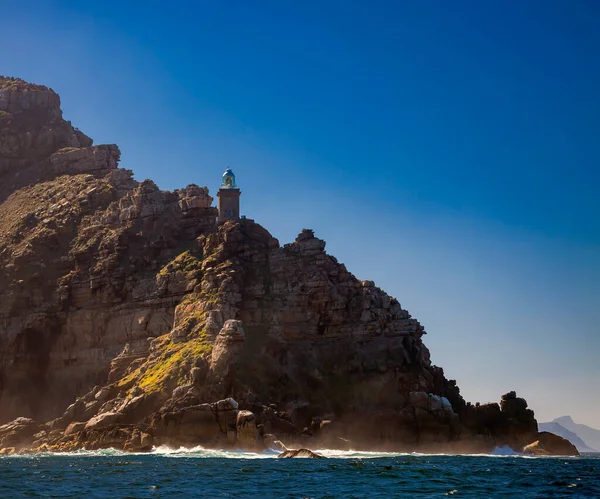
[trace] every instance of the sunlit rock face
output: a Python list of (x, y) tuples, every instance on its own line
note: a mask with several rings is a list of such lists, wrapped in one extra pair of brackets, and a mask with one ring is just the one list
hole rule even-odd
[(112, 364), (124, 359), (129, 362), (148, 353), (148, 339), (167, 333), (172, 329), (175, 306), (186, 292), (187, 283), (164, 282), (157, 279), (157, 273), (199, 235), (213, 228), (216, 213), (207, 189), (193, 185), (175, 192), (160, 191), (152, 181), (135, 182), (130, 171), (118, 169), (119, 149), (114, 145), (92, 146), (92, 140), (63, 119), (58, 95), (48, 88), (9, 78), (0, 78), (0, 266), (3, 270), (0, 277), (0, 422), (22, 415), (45, 418), (60, 414), (75, 398), (97, 384), (105, 383)]
[(12, 191), (29, 183), (53, 176), (54, 165), (59, 166), (60, 161), (53, 162), (51, 157), (63, 148), (77, 149), (82, 147), (84, 151), (92, 145), (92, 140), (63, 119), (60, 107), (60, 98), (52, 89), (39, 85), (33, 85), (18, 79), (0, 76), (0, 201), (4, 200)]
[(256, 451), (276, 440), (337, 447), (490, 451), (495, 444), (527, 445), (538, 428), (526, 402), (509, 393), (500, 405), (473, 406), (464, 402), (455, 383), (445, 379), (442, 369), (431, 365), (429, 352), (422, 340), (424, 329), (398, 302), (368, 280), (360, 281), (325, 250), (327, 244), (310, 230), (302, 230), (294, 242), (283, 246), (255, 221), (244, 219), (219, 223), (207, 188), (194, 185), (172, 192), (160, 190), (152, 181), (135, 182), (130, 171), (118, 167), (120, 153), (116, 145), (92, 145), (92, 140), (63, 120), (58, 95), (47, 88), (0, 76), (0, 269), (0, 424), (16, 420), (1, 429), (0, 436), (27, 448), (63, 450), (110, 447), (144, 451), (157, 444), (235, 446)]

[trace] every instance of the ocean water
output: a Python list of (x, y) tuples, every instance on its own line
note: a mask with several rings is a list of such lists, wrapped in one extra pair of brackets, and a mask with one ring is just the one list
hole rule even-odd
[(201, 448), (173, 450), (159, 448), (150, 454), (129, 454), (108, 450), (104, 451), (0, 457), (0, 498), (121, 498), (125, 499), (186, 498), (266, 498), (314, 498), (467, 497), (556, 498), (567, 497), (600, 498), (600, 455), (587, 455), (576, 458), (527, 457), (500, 450), (492, 455), (474, 455), (470, 456), (321, 451), (329, 459), (276, 459), (275, 451), (257, 455), (241, 452), (205, 450)]

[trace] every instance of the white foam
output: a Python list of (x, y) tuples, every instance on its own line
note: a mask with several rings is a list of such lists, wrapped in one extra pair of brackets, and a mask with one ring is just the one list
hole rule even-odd
[[(105, 457), (143, 455), (155, 455), (176, 458), (216, 458), (239, 459), (275, 459), (281, 451), (274, 449), (268, 449), (260, 453), (249, 452), (241, 450), (228, 450), (208, 449), (201, 446), (172, 448), (167, 446), (159, 446), (152, 449), (151, 453), (132, 453), (113, 449), (89, 450), (83, 450), (61, 453), (43, 453), (24, 455), (0, 456), (0, 459), (7, 458), (14, 458), (35, 459), (50, 456), (95, 457)], [(405, 452), (401, 453), (369, 451), (325, 449), (313, 449), (316, 453), (328, 458), (341, 459), (366, 459), (389, 458), (407, 456), (421, 457), (436, 456), (459, 456), (505, 458), (514, 458), (537, 459), (541, 457), (519, 453), (508, 447), (498, 447), (493, 450), (491, 454), (458, 454)]]
[(492, 451), (491, 455), (496, 456), (525, 456), (523, 455), (525, 454), (514, 451), (511, 447), (507, 446), (500, 446), (502, 447), (497, 447)]
[(201, 446), (191, 447), (193, 448), (180, 447), (176, 449), (165, 446), (154, 447), (150, 454), (160, 455), (168, 457), (178, 457), (189, 458), (193, 457), (202, 458), (227, 458), (260, 459), (277, 457), (280, 452), (269, 449), (261, 453), (248, 452), (241, 450), (226, 450), (208, 449)]
[(368, 459), (390, 457), (414, 455), (410, 453), (392, 453), (388, 452), (366, 451), (345, 450), (327, 449), (316, 449), (314, 452), (329, 458), (346, 459), (362, 459), (360, 458)]

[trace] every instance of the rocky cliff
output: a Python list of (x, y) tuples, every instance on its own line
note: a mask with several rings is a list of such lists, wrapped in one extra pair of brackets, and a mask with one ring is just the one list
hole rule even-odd
[(467, 405), (454, 382), (445, 378), (442, 369), (431, 365), (423, 328), (398, 302), (369, 281), (359, 281), (325, 249), (325, 242), (304, 229), (293, 243), (282, 245), (263, 228), (251, 220), (218, 224), (208, 189), (194, 185), (172, 192), (159, 190), (152, 181), (136, 182), (129, 171), (118, 168), (119, 150), (115, 145), (92, 145), (92, 140), (63, 119), (58, 94), (47, 88), (0, 76), (0, 382), (0, 437), (0, 449), (75, 449), (83, 446), (146, 449), (158, 444), (232, 446), (258, 450), (277, 440), (323, 446), (403, 449), (488, 451), (504, 443), (519, 448), (535, 439), (538, 425), (524, 400), (511, 393), (504, 396), (501, 404)]

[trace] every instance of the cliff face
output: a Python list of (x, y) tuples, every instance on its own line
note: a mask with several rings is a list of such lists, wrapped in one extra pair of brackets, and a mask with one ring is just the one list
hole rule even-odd
[(454, 382), (446, 380), (441, 369), (431, 365), (422, 337), (426, 331), (398, 302), (368, 281), (360, 281), (325, 251), (325, 242), (304, 229), (294, 243), (281, 246), (264, 228), (250, 220), (218, 224), (208, 189), (193, 185), (173, 192), (160, 191), (151, 181), (136, 182), (129, 171), (118, 168), (119, 150), (115, 145), (92, 146), (92, 140), (63, 120), (58, 95), (45, 87), (0, 77), (0, 268), (0, 424), (21, 417), (0, 429), (0, 447), (72, 449), (83, 445), (141, 449), (158, 443), (224, 445), (260, 448), (278, 436), (290, 440), (312, 439), (325, 444), (415, 449), (434, 447), (488, 449), (497, 444), (523, 445), (531, 441), (538, 427), (525, 401), (509, 393), (500, 405), (472, 406), (464, 402)]
[(198, 236), (213, 226), (215, 212), (206, 189), (193, 186), (174, 192), (162, 192), (150, 181), (139, 183), (131, 179), (131, 172), (117, 168), (119, 149), (113, 145), (91, 146), (92, 141), (63, 120), (58, 95), (45, 87), (29, 85), (19, 80), (0, 79), (0, 152), (0, 265), (3, 270), (0, 276), (0, 422), (21, 415), (44, 419), (60, 413), (74, 398), (95, 384), (105, 382), (112, 361), (129, 342), (134, 356), (147, 338), (167, 333), (172, 325), (174, 307), (186, 290), (173, 287), (171, 293), (158, 293), (155, 276), (160, 267), (178, 254)]

